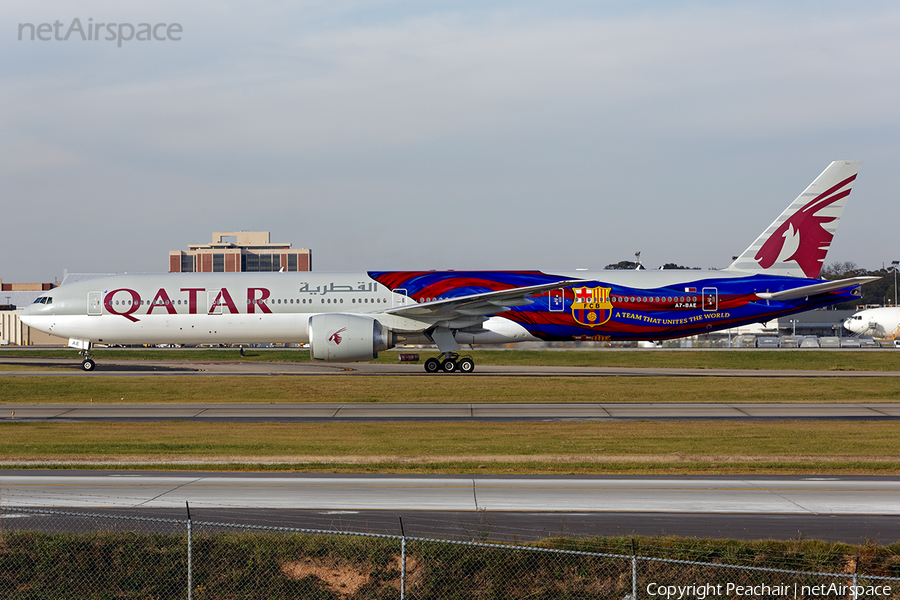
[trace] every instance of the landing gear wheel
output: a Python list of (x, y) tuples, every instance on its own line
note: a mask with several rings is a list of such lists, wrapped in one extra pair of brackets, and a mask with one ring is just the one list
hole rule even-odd
[(446, 359), (440, 365), (444, 372), (448, 373), (452, 373), (457, 371), (458, 367), (456, 362), (452, 359)]
[(435, 358), (430, 358), (425, 361), (424, 366), (427, 373), (435, 373), (439, 371), (441, 367), (441, 363)]
[(96, 365), (93, 359), (87, 358), (83, 360), (81, 367), (84, 371), (89, 372), (94, 370)]
[(475, 365), (474, 361), (470, 358), (466, 357), (459, 360), (457, 364), (459, 371), (465, 374), (470, 373), (474, 371)]

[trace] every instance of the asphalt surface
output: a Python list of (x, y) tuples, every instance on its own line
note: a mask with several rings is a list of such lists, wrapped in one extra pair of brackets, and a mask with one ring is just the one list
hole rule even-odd
[[(671, 535), (749, 539), (808, 537), (853, 543), (876, 539), (884, 544), (900, 540), (900, 477), (830, 478), (746, 477), (583, 477), (348, 476), (191, 473), (0, 471), (0, 512), (4, 519), (39, 519), (37, 515), (2, 511), (14, 507), (60, 507), (73, 512), (184, 519), (187, 501), (196, 520), (288, 527), (397, 534), (401, 516), (408, 536), (507, 539), (536, 539), (553, 535)], [(71, 517), (70, 527), (77, 527), (79, 519)]]
[[(98, 360), (95, 371), (83, 372), (80, 367), (81, 361), (73, 359), (16, 358), (0, 356), (0, 364), (11, 368), (0, 371), (0, 376), (30, 376), (53, 377), (78, 375), (83, 377), (176, 376), (227, 375), (241, 376), (256, 375), (306, 375), (381, 376), (385, 375), (423, 377), (501, 377), (508, 376), (531, 377), (603, 377), (607, 376), (628, 377), (710, 377), (743, 378), (846, 378), (900, 377), (900, 371), (851, 371), (716, 369), (611, 367), (523, 366), (476, 365), (475, 372), (468, 374), (426, 373), (422, 364), (340, 363), (278, 363), (231, 361), (204, 362), (200, 361), (132, 361)], [(33, 370), (37, 368), (54, 370)], [(16, 366), (24, 367), (17, 371)]]
[[(812, 515), (778, 514), (772, 515), (701, 513), (676, 514), (623, 512), (619, 513), (587, 512), (576, 513), (556, 512), (357, 510), (291, 509), (231, 509), (199, 508), (191, 506), (191, 516), (196, 522), (229, 524), (225, 529), (234, 533), (241, 526), (298, 528), (296, 529), (399, 535), (401, 519), (405, 535), (413, 537), (478, 541), (486, 540), (508, 542), (534, 541), (551, 537), (601, 537), (674, 536), (699, 538), (753, 540), (765, 539), (784, 540), (813, 539), (852, 544), (872, 542), (890, 544), (900, 540), (900, 521), (894, 515)], [(51, 514), (38, 509), (34, 512), (18, 512), (0, 507), (0, 527), (83, 533), (96, 530), (98, 526), (105, 530), (138, 528), (149, 533), (148, 522), (119, 521), (118, 517), (186, 520), (186, 507), (167, 509), (65, 508), (66, 515)], [(165, 526), (160, 533), (171, 532), (172, 526)], [(210, 531), (211, 527), (203, 524), (203, 531)]]
[(630, 403), (465, 403), (449, 404), (417, 403), (379, 403), (234, 404), (3, 404), (0, 422), (147, 422), (173, 420), (207, 422), (265, 422), (288, 423), (311, 422), (383, 422), (390, 421), (453, 422), (596, 421), (669, 420), (717, 420), (740, 421), (790, 420), (900, 420), (900, 403)]
[(731, 477), (707, 478), (685, 477), (655, 478), (634, 477), (412, 476), (223, 474), (54, 472), (24, 473), (5, 471), (0, 478), (4, 506), (39, 506), (182, 507), (187, 500), (194, 506), (217, 508), (251, 508), (375, 510), (506, 511), (563, 511), (796, 514), (869, 514), (900, 515), (900, 478), (763, 478)]

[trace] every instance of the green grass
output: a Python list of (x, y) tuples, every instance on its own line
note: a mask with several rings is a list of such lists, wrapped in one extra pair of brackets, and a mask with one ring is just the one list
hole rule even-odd
[(622, 473), (680, 473), (703, 474), (761, 473), (900, 474), (900, 429), (892, 422), (688, 422), (360, 423), (206, 423), (184, 422), (134, 423), (0, 423), (0, 456), (13, 463), (56, 462), (60, 466), (106, 463), (117, 468), (138, 465), (180, 463), (176, 468), (267, 470), (318, 472), (581, 474)]
[(350, 403), (373, 402), (446, 403), (517, 402), (652, 402), (656, 403), (679, 402), (900, 402), (900, 378), (885, 377), (865, 378), (768, 378), (670, 377), (505, 377), (501, 379), (458, 376), (385, 376), (361, 378), (327, 375), (323, 376), (242, 376), (142, 377), (46, 377), (34, 376), (0, 377), (0, 404), (31, 404), (148, 403), (152, 404), (219, 403)]
[[(494, 548), (489, 544), (467, 545), (411, 540), (406, 544), (405, 590), (411, 597), (484, 599), (499, 598), (568, 598), (591, 599), (622, 598), (632, 590), (630, 554), (711, 563), (704, 565), (640, 561), (640, 584), (707, 584), (724, 588), (730, 583), (797, 586), (835, 583), (848, 586), (851, 573), (859, 572), (861, 585), (874, 585), (871, 575), (896, 577), (900, 570), (897, 544), (835, 544), (812, 540), (770, 541), (702, 540), (666, 537), (551, 539), (523, 546), (596, 553), (591, 555)], [(250, 598), (399, 598), (401, 571), (400, 544), (397, 539), (296, 533), (250, 532), (235, 530), (223, 534), (195, 533), (192, 539), (192, 595), (199, 600)], [(126, 531), (99, 531), (82, 534), (48, 533), (15, 529), (0, 533), (0, 594), (7, 600), (33, 600), (39, 598), (176, 598), (186, 596), (187, 536), (181, 533), (142, 535)], [(721, 568), (717, 564), (801, 570), (801, 573), (777, 573)], [(842, 578), (826, 578), (802, 572), (822, 571), (843, 574)]]
[[(900, 351), (875, 349), (860, 351), (822, 350), (631, 350), (597, 349), (593, 350), (480, 350), (464, 353), (472, 356), (479, 365), (653, 367), (712, 369), (772, 369), (850, 371), (900, 371)], [(237, 349), (99, 349), (94, 352), (97, 362), (116, 360), (185, 360), (194, 361), (309, 362), (309, 352), (303, 349), (269, 350), (247, 349), (243, 358)], [(0, 357), (78, 358), (76, 350), (56, 349), (0, 349)], [(397, 351), (382, 352), (376, 363), (397, 363)], [(422, 360), (438, 353), (433, 350), (416, 350)]]

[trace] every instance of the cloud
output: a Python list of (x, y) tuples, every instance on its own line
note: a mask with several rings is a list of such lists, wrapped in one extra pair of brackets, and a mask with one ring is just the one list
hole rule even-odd
[(22, 139), (5, 140), (0, 145), (0, 170), (6, 177), (15, 177), (25, 175), (37, 175), (59, 169), (71, 168), (83, 163), (82, 157), (76, 153), (43, 140), (26, 138)]

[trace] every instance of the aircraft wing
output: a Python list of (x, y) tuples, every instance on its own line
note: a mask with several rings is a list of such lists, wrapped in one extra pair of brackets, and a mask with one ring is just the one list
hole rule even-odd
[(831, 291), (860, 285), (867, 282), (879, 279), (881, 277), (864, 276), (825, 282), (777, 292), (760, 292), (756, 294), (759, 298), (770, 300), (786, 300), (807, 297)]
[(485, 316), (505, 312), (513, 307), (530, 305), (534, 302), (527, 298), (552, 289), (557, 289), (584, 282), (582, 280), (562, 280), (557, 282), (482, 293), (443, 299), (388, 309), (382, 312), (395, 316), (432, 323), (443, 322), (458, 322), (447, 324), (452, 327), (464, 327), (467, 320), (473, 323), (483, 322)]

